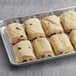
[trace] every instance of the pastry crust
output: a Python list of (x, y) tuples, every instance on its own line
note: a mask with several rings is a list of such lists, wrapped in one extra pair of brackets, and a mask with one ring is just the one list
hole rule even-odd
[(23, 40), (25, 41), (21, 41), (13, 46), (14, 53), (16, 61), (17, 63), (18, 61), (18, 63), (32, 60), (36, 59), (35, 54), (34, 54), (32, 46), (29, 40)]
[(32, 40), (39, 37), (44, 37), (45, 35), (44, 31), (43, 30), (39, 19), (35, 18), (30, 18), (32, 19), (29, 19), (24, 22), (26, 31), (28, 35), (29, 40)]
[(48, 57), (53, 55), (53, 52), (51, 47), (50, 44), (46, 38), (39, 38), (33, 41), (33, 45), (35, 52), (35, 53), (38, 59), (39, 58), (43, 58)]
[(51, 36), (50, 41), (51, 44), (54, 50), (54, 52), (56, 55), (61, 54), (63, 54), (71, 52), (74, 50), (69, 39), (67, 35), (63, 33), (64, 34), (59, 34)]
[(44, 17), (41, 21), (43, 28), (47, 36), (49, 36), (55, 34), (62, 33), (63, 31), (63, 29), (60, 23), (60, 18), (55, 15), (49, 15), (51, 16)]
[(70, 39), (76, 51), (76, 30), (72, 30), (69, 36), (70, 36)]
[(23, 40), (27, 39), (25, 32), (21, 24), (19, 23), (12, 23), (8, 25), (7, 24), (6, 31), (6, 32), (8, 36), (11, 43), (11, 44), (15, 44), (20, 41)]
[(70, 30), (72, 30), (76, 29), (76, 12), (74, 11), (67, 11), (63, 13), (62, 13), (60, 17), (60, 19), (65, 31), (68, 33), (72, 31)]

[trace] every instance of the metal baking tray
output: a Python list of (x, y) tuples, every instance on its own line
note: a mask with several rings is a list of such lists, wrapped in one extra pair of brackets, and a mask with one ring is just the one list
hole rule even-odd
[(17, 22), (22, 23), (25, 22), (23, 21), (29, 18), (37, 17), (37, 18), (41, 19), (41, 18), (49, 15), (54, 14), (58, 16), (64, 11), (71, 10), (75, 10), (76, 12), (76, 6), (72, 6), (74, 7), (71, 7), (60, 9), (53, 10), (45, 12), (41, 12), (41, 13), (29, 16), (16, 18), (5, 20), (1, 20), (0, 23), (0, 32), (4, 45), (6, 50), (5, 50), (8, 56), (10, 63), (16, 66), (19, 66), (31, 64), (41, 62), (49, 60), (51, 61), (53, 59), (61, 58), (62, 57), (66, 57), (72, 55), (76, 55), (76, 52), (75, 51), (72, 53), (63, 54), (50, 57), (46, 58), (39, 59), (31, 61), (19, 63), (16, 63), (13, 52), (12, 46), (9, 41), (5, 32), (5, 29), (7, 25), (8, 24), (13, 22)]

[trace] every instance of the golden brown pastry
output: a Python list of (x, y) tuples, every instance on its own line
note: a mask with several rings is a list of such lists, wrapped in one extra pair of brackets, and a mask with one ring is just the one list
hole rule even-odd
[(61, 54), (66, 54), (64, 53), (72, 52), (74, 50), (69, 39), (67, 35), (63, 33), (64, 34), (59, 34), (51, 36), (50, 41), (51, 44), (53, 48), (56, 55)]
[(14, 53), (16, 61), (17, 62), (19, 63), (22, 62), (30, 61), (36, 59), (35, 55), (34, 54), (32, 46), (29, 40), (23, 40), (25, 41), (21, 41), (13, 46)]
[(76, 30), (72, 30), (69, 36), (70, 36), (70, 39), (76, 51)]
[(33, 45), (35, 52), (35, 53), (38, 59), (39, 58), (43, 58), (48, 57), (53, 55), (53, 52), (51, 47), (50, 44), (46, 38), (39, 38), (33, 41)]
[(32, 40), (39, 37), (44, 37), (45, 35), (44, 31), (43, 30), (39, 19), (35, 18), (31, 18), (29, 19), (24, 22), (26, 31), (28, 35), (29, 40)]
[(62, 33), (63, 31), (63, 29), (60, 23), (60, 18), (55, 15), (49, 15), (51, 16), (44, 17), (41, 21), (43, 28), (47, 36), (49, 36), (55, 34)]
[(76, 12), (74, 11), (67, 11), (63, 13), (62, 13), (60, 17), (61, 22), (65, 31), (68, 33), (72, 30), (76, 29)]
[(22, 40), (28, 39), (27, 38), (25, 32), (21, 24), (19, 23), (12, 23), (8, 25), (7, 24), (6, 31), (6, 32), (8, 36), (11, 43), (14, 44)]

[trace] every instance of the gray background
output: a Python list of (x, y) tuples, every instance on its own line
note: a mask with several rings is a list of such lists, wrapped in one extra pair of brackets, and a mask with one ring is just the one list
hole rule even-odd
[[(1, 36), (0, 39), (0, 76), (76, 76), (76, 56), (72, 56), (65, 58), (61, 58), (56, 60), (48, 61), (43, 63), (31, 65), (26, 66), (22, 67), (15, 67), (10, 64), (7, 57), (3, 44), (1, 40)], [(49, 11), (53, 9), (63, 8), (64, 7), (75, 6), (76, 4), (76, 0), (0, 0), (0, 20), (3, 19), (13, 18), (16, 17), (29, 15), (45, 11)]]

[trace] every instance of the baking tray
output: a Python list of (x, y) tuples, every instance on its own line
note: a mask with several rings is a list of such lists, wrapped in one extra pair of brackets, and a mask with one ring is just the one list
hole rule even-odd
[(0, 32), (4, 45), (6, 50), (5, 50), (8, 56), (9, 60), (12, 65), (19, 66), (31, 64), (45, 61), (50, 60), (51, 61), (53, 59), (61, 58), (62, 57), (66, 57), (72, 55), (76, 55), (76, 52), (75, 51), (71, 53), (63, 54), (50, 57), (46, 58), (39, 59), (31, 61), (19, 63), (16, 63), (13, 52), (12, 46), (9, 41), (5, 32), (5, 27), (6, 29), (7, 24), (14, 22), (16, 22), (23, 23), (24, 21), (25, 20), (29, 18), (37, 17), (37, 18), (41, 19), (41, 18), (49, 15), (54, 14), (58, 16), (63, 12), (69, 10), (75, 10), (76, 12), (76, 6), (72, 6), (74, 7), (62, 8), (63, 9), (50, 10), (52, 11), (41, 12), (38, 14), (33, 15), (29, 16), (22, 17), (16, 18), (5, 20), (1, 20), (0, 23)]

